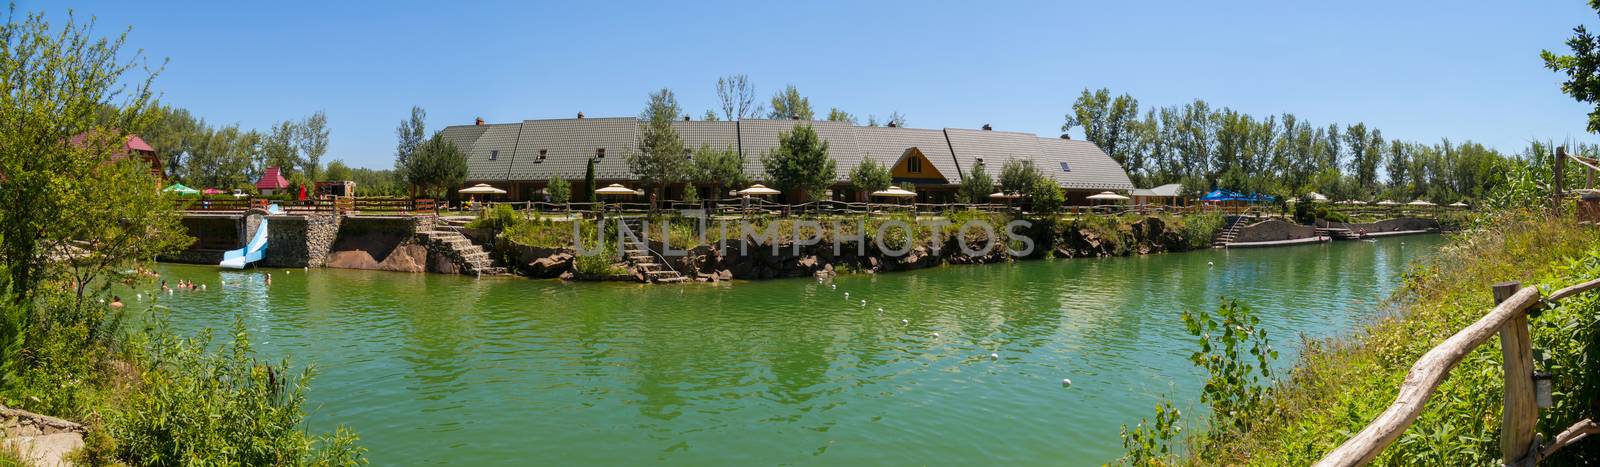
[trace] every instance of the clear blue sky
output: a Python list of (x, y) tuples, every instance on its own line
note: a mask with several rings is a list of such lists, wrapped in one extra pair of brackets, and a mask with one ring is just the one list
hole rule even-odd
[(1425, 141), (1470, 139), (1513, 152), (1532, 139), (1599, 140), (1583, 131), (1586, 108), (1558, 92), (1559, 76), (1541, 68), (1540, 48), (1561, 49), (1573, 25), (1600, 23), (1580, 0), (1424, 2), (1362, 1), (1320, 2), (1251, 1), (1219, 6), (1193, 1), (1008, 3), (781, 2), (515, 2), (454, 5), (441, 2), (371, 5), (334, 1), (243, 4), (98, 1), (22, 2), (18, 9), (61, 12), (67, 7), (98, 18), (102, 32), (133, 26), (129, 44), (153, 57), (172, 60), (156, 83), (165, 103), (187, 108), (210, 121), (258, 128), (325, 109), (332, 132), (329, 156), (359, 166), (390, 167), (394, 148), (394, 128), (414, 104), (428, 109), (430, 130), (471, 122), (476, 115), (495, 123), (551, 117), (636, 115), (650, 91), (669, 86), (693, 116), (715, 107), (714, 82), (721, 74), (748, 73), (763, 99), (786, 84), (796, 84), (820, 115), (834, 105), (862, 117), (901, 111), (912, 127), (977, 127), (990, 122), (995, 128), (1054, 135), (1082, 87), (1106, 87), (1138, 97), (1142, 107), (1178, 104), (1197, 98), (1257, 115), (1290, 111), (1317, 124), (1367, 122), (1391, 138)]

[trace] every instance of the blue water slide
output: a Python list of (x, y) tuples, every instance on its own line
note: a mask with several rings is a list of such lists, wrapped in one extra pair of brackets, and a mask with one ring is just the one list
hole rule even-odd
[[(263, 218), (251, 239), (243, 248), (228, 251), (224, 253), (223, 259), (219, 264), (220, 268), (241, 269), (250, 263), (256, 262), (263, 258), (267, 245), (268, 219)], [(267, 210), (269, 214), (277, 214), (281, 211), (278, 205), (274, 204), (269, 206)]]

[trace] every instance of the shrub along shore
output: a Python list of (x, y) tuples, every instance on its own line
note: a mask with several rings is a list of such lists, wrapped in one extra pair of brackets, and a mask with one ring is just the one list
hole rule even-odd
[[(878, 272), (917, 269), (946, 264), (983, 264), (1021, 259), (1122, 256), (1184, 251), (1208, 247), (1224, 220), (1217, 214), (1056, 217), (1021, 218), (1011, 214), (973, 211), (914, 217), (907, 214), (810, 218), (758, 218), (708, 222), (679, 216), (650, 216), (637, 225), (648, 226), (641, 236), (654, 252), (679, 252), (662, 255), (673, 269), (699, 280), (764, 279), (850, 272)], [(613, 221), (598, 223), (593, 219), (561, 220), (525, 215), (504, 207), (486, 212), (469, 227), (498, 231), (496, 252), (519, 273), (535, 277), (563, 277), (571, 279), (642, 278), (642, 271), (632, 270), (617, 248), (618, 224)]]
[[(1246, 304), (1228, 303), (1212, 317), (1205, 313), (1184, 313), (1201, 346), (1192, 359), (1211, 374), (1201, 399), (1213, 409), (1206, 420), (1186, 420), (1168, 403), (1158, 404), (1155, 415), (1124, 429), (1125, 463), (1204, 465), (1309, 465), (1366, 426), (1392, 402), (1411, 365), (1426, 351), (1483, 316), (1493, 305), (1490, 284), (1513, 280), (1551, 290), (1600, 277), (1600, 231), (1591, 226), (1579, 226), (1574, 218), (1518, 211), (1487, 215), (1478, 225), (1453, 236), (1453, 243), (1406, 272), (1403, 287), (1388, 303), (1389, 312), (1349, 337), (1303, 342), (1301, 355), (1286, 375), (1276, 375), (1267, 367), (1276, 354)], [(1501, 351), (1496, 340), (1471, 352), (1434, 393), (1416, 422), (1375, 460), (1376, 465), (1479, 465), (1497, 463), (1502, 389)], [(1549, 437), (1600, 408), (1600, 367), (1590, 359), (1600, 353), (1600, 298), (1592, 294), (1564, 301), (1531, 319), (1537, 369), (1554, 373), (1555, 406), (1541, 411), (1538, 430)], [(1546, 461), (1557, 465), (1582, 464), (1600, 454), (1600, 442), (1571, 446)]]

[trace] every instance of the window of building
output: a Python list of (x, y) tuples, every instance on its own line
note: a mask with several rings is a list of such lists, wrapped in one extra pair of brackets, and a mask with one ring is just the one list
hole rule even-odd
[(595, 157), (598, 159), (603, 159), (605, 156), (605, 148), (597, 148), (596, 150)]
[(1064, 162), (1060, 162), (1060, 166), (1063, 171), (1066, 172), (1070, 172), (1071, 170), (1068, 162), (1062, 161)]
[(920, 173), (922, 169), (920, 158), (913, 157), (907, 160), (907, 170), (912, 173)]
[(538, 155), (535, 161), (536, 163), (540, 163), (546, 159), (548, 151), (547, 149), (541, 149), (538, 151)]
[(489, 160), (497, 160), (498, 158), (499, 151), (497, 150), (491, 150), (490, 156)]

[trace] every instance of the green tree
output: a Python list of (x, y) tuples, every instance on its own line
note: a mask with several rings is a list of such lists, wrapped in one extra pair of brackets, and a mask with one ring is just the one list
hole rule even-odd
[(864, 157), (857, 166), (852, 169), (849, 175), (852, 187), (864, 195), (869, 195), (873, 192), (887, 189), (893, 182), (892, 175), (888, 167), (878, 163), (869, 157)]
[(1087, 140), (1093, 142), (1128, 171), (1138, 173), (1144, 170), (1143, 154), (1133, 150), (1139, 113), (1137, 100), (1126, 94), (1112, 97), (1109, 89), (1103, 88), (1092, 92), (1086, 87), (1073, 105), (1073, 113), (1068, 115), (1060, 130), (1066, 132), (1076, 127), (1082, 127)]
[(588, 201), (593, 201), (595, 196), (594, 191), (597, 189), (596, 184), (595, 159), (589, 158), (587, 162), (583, 188), (583, 200)]
[(709, 145), (703, 145), (695, 150), (693, 161), (694, 182), (708, 185), (712, 188), (709, 193), (710, 199), (716, 199), (722, 196), (723, 189), (730, 186), (741, 187), (748, 183), (744, 168), (744, 158), (731, 146), (716, 148)]
[(835, 161), (828, 156), (828, 142), (820, 139), (810, 124), (798, 124), (790, 131), (780, 132), (778, 146), (763, 156), (767, 180), (777, 189), (784, 192), (791, 199), (798, 200), (821, 199), (824, 190), (833, 183), (837, 175)]
[(301, 172), (305, 174), (309, 180), (314, 181), (319, 179), (321, 168), (321, 159), (326, 155), (330, 131), (327, 127), (326, 114), (322, 111), (318, 111), (302, 120), (297, 126), (296, 135), (296, 147), (301, 155), (299, 159), (301, 166)]
[(298, 126), (294, 122), (288, 121), (282, 121), (274, 125), (262, 143), (262, 150), (265, 164), (263, 168), (270, 167), (277, 167), (286, 174), (294, 173), (301, 164), (296, 144)]
[[(7, 83), (0, 97), (0, 174), (4, 174), (4, 188), (0, 190), (0, 263), (9, 275), (0, 290), (9, 290), (13, 304), (26, 303), (40, 282), (48, 277), (59, 255), (92, 254), (104, 259), (110, 255), (83, 251), (81, 244), (97, 249), (96, 241), (118, 241), (145, 234), (160, 235), (156, 241), (130, 243), (150, 243), (153, 250), (172, 244), (161, 239), (181, 229), (153, 233), (147, 229), (171, 227), (163, 221), (171, 215), (172, 203), (156, 194), (154, 179), (135, 177), (130, 162), (111, 165), (111, 154), (124, 143), (128, 131), (140, 131), (154, 122), (151, 83), (155, 72), (144, 78), (128, 74), (141, 67), (141, 53), (122, 54), (126, 33), (112, 38), (91, 38), (90, 25), (69, 20), (55, 32), (41, 13), (29, 13), (19, 22), (15, 10), (0, 31), (0, 82)], [(135, 250), (118, 261), (149, 261), (139, 256), (150, 250)], [(79, 145), (69, 141), (78, 134), (88, 135)]]
[(421, 146), (409, 161), (408, 166), (404, 168), (407, 182), (414, 192), (427, 196), (438, 198), (444, 198), (452, 188), (459, 186), (464, 182), (467, 170), (467, 163), (464, 154), (451, 142), (436, 133)]
[(329, 162), (326, 167), (323, 174), (325, 179), (333, 181), (341, 181), (352, 180), (352, 170), (341, 160), (336, 159)]
[(827, 117), (827, 121), (849, 123), (853, 125), (857, 123), (856, 117), (836, 107), (831, 108)]
[(689, 169), (689, 159), (679, 135), (672, 124), (682, 112), (673, 93), (668, 89), (664, 88), (650, 95), (648, 105), (640, 116), (644, 123), (636, 147), (627, 157), (630, 169), (644, 187), (656, 194), (663, 185), (684, 181)]
[(570, 183), (563, 179), (558, 175), (553, 175), (549, 180), (547, 186), (547, 192), (551, 203), (565, 203), (569, 201), (571, 192)]
[[(1561, 85), (1561, 90), (1577, 101), (1594, 105), (1594, 109), (1588, 115), (1587, 131), (1600, 134), (1600, 48), (1595, 37), (1586, 31), (1584, 25), (1578, 25), (1573, 29), (1574, 35), (1566, 40), (1566, 44), (1571, 51), (1570, 55), (1558, 54), (1549, 50), (1541, 50), (1541, 57), (1548, 69), (1565, 75), (1567, 79)], [(1590, 6), (1600, 12), (1600, 1), (1590, 0)]]
[(971, 171), (964, 177), (958, 194), (965, 201), (971, 203), (985, 203), (990, 201), (989, 197), (995, 190), (993, 178), (986, 171), (984, 164), (980, 162), (974, 165)]
[(426, 111), (419, 106), (412, 106), (409, 119), (400, 122), (396, 129), (396, 135), (398, 139), (395, 156), (395, 168), (404, 177), (404, 168), (408, 166), (410, 159), (424, 142), (426, 138), (425, 127)]
[(768, 115), (768, 119), (781, 120), (813, 120), (814, 116), (808, 98), (802, 96), (794, 85), (788, 85), (785, 89), (774, 94), (771, 100), (771, 109)]
[(1002, 166), (1000, 181), (1001, 188), (1007, 192), (1027, 193), (1035, 181), (1044, 175), (1034, 166), (1031, 160), (1023, 159), (1011, 159)]

